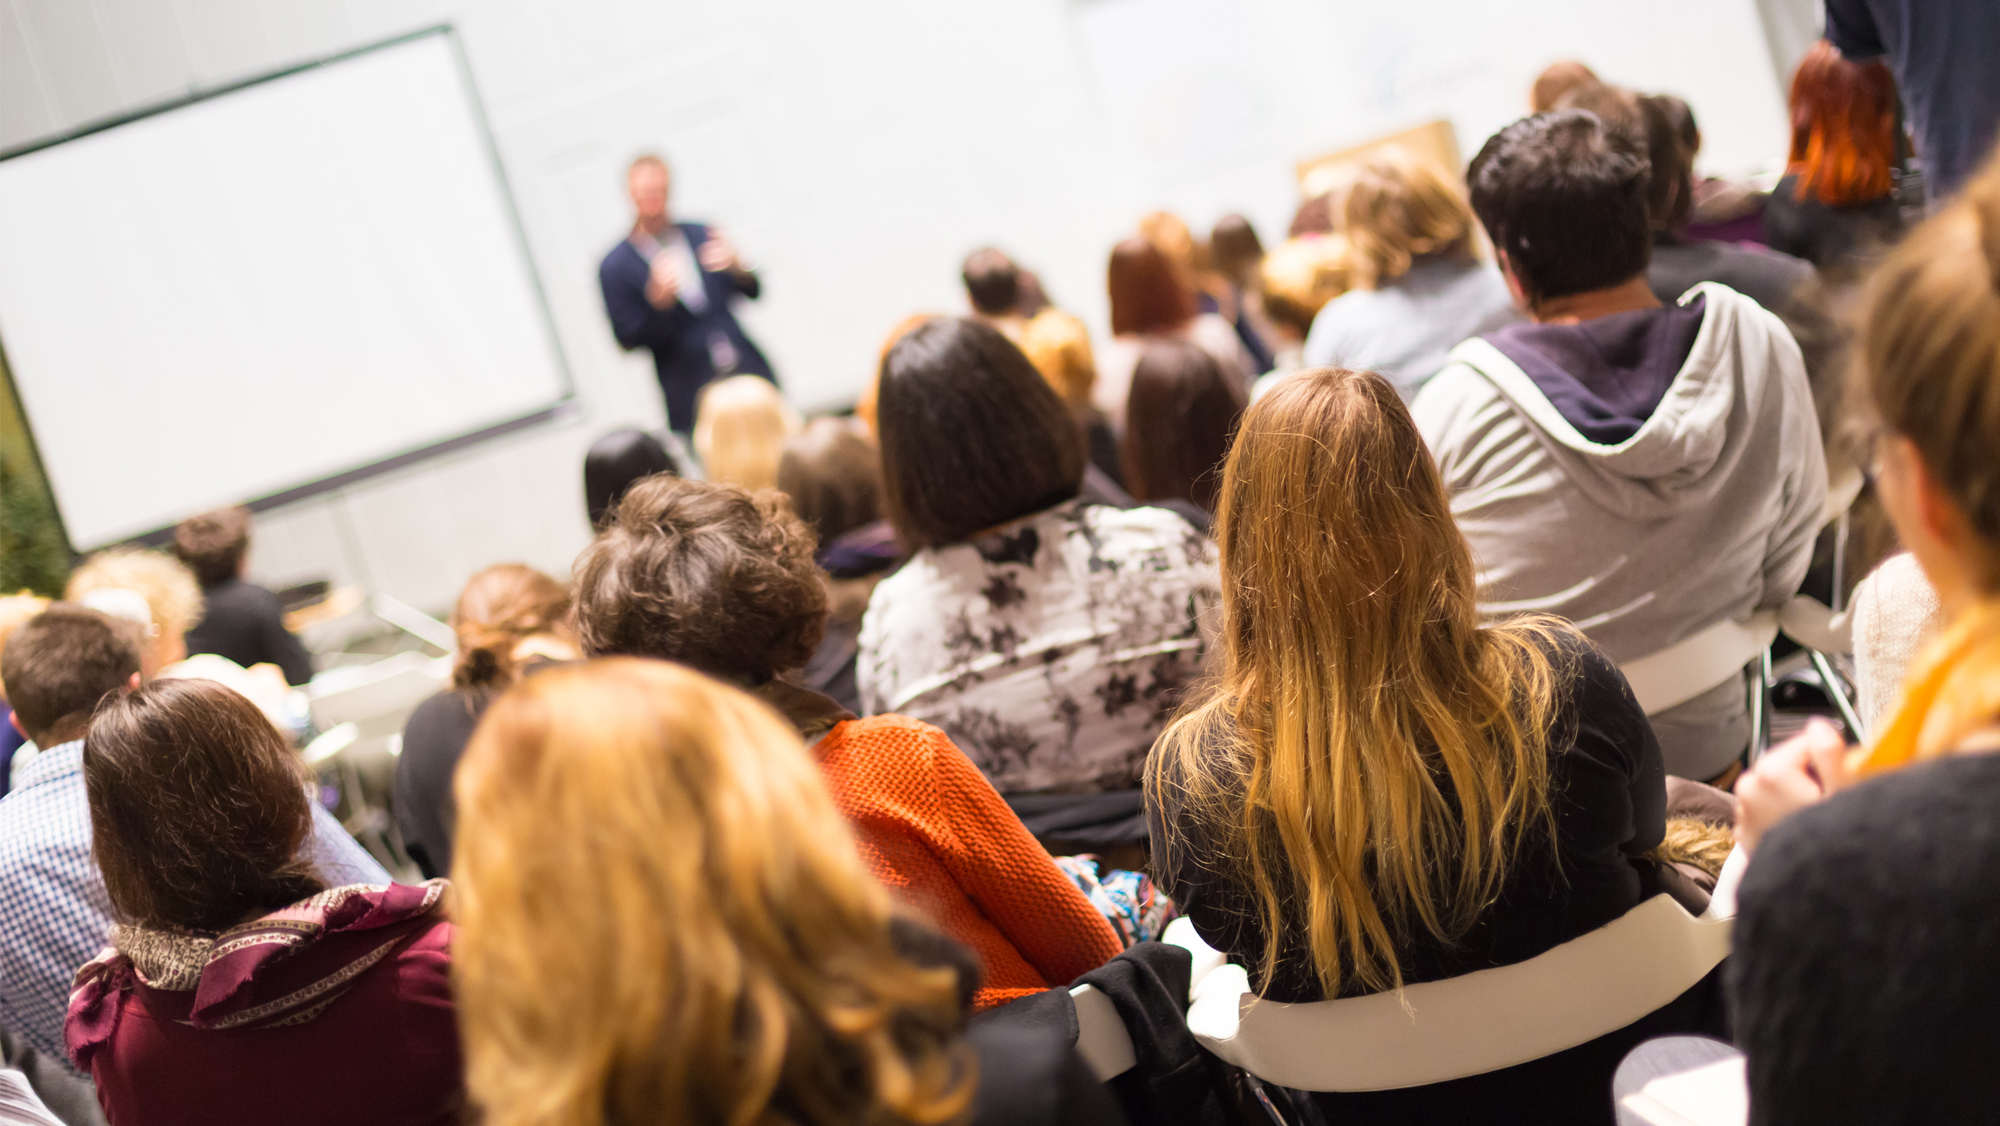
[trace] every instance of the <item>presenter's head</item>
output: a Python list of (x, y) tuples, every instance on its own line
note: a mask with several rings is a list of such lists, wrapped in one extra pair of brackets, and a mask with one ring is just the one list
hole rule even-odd
[(651, 232), (663, 231), (671, 221), (668, 206), (670, 183), (670, 172), (665, 160), (656, 154), (646, 153), (635, 158), (628, 167), (628, 191), (635, 210), (635, 225), (641, 229)]

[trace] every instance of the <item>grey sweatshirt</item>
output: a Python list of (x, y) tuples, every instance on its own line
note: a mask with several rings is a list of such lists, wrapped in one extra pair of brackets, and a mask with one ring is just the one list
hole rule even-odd
[[(1437, 460), (1478, 569), (1482, 610), (1491, 617), (1541, 611), (1571, 619), (1619, 664), (1654, 654), (1721, 620), (1745, 620), (1787, 602), (1803, 580), (1824, 512), (1826, 475), (1822, 443), (1799, 349), (1778, 318), (1732, 289), (1706, 282), (1683, 295), (1680, 305), (1705, 304), (1699, 328), (1663, 395), (1628, 437), (1607, 445), (1583, 436), (1528, 373), (1489, 339), (1468, 340), (1452, 353), (1452, 362), (1417, 398), (1412, 411)], [(1669, 773), (1700, 779), (1720, 773), (1748, 744), (1747, 692), (1734, 680), (1652, 717)], [(1613, 366), (1576, 373), (1585, 384), (1633, 376)]]

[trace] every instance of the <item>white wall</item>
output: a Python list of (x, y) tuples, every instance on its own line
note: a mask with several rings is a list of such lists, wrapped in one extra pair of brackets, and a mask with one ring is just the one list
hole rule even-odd
[(444, 20), (459, 26), (579, 388), (583, 418), (436, 460), (262, 518), (253, 570), (273, 582), (331, 573), (434, 608), (446, 605), (470, 570), (513, 557), (561, 572), (585, 538), (579, 466), (590, 437), (616, 424), (660, 422), (659, 398), (644, 356), (621, 356), (609, 338), (595, 292), (594, 264), (626, 224), (620, 170), (633, 151), (659, 147), (676, 163), (676, 211), (723, 225), (763, 270), (768, 295), (745, 316), (802, 406), (850, 401), (889, 326), (909, 311), (958, 309), (957, 260), (974, 245), (997, 242), (1040, 271), (1054, 297), (1103, 327), (1103, 254), (1141, 210), (1169, 205), (1201, 226), (1225, 210), (1246, 210), (1272, 238), (1290, 216), (1294, 160), (1442, 114), (1452, 119), (1466, 152), (1521, 111), (1530, 77), (1554, 57), (1581, 56), (1611, 79), (1688, 96), (1703, 124), (1710, 166), (1749, 169), (1777, 158), (1784, 135), (1782, 100), (1753, 0), (1690, 0), (1674, 5), (1555, 0), (1499, 5), (1476, 0), (1408, 0), (1400, 6), (1317, 0), (840, 0), (568, 0), (0, 0), (0, 148), (159, 100)]

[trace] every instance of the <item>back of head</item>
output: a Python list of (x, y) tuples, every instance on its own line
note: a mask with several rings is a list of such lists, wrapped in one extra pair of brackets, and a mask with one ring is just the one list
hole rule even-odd
[(170, 663), (186, 653), (181, 637), (201, 619), (204, 602), (199, 584), (189, 568), (167, 553), (146, 548), (118, 547), (90, 556), (72, 573), (66, 586), (65, 599), (83, 603), (110, 592), (130, 592), (144, 601), (152, 623), (149, 662)]
[(915, 964), (896, 949), (888, 894), (865, 867), (808, 751), (780, 718), (742, 693), (674, 665), (621, 658), (551, 671), (517, 684), (487, 712), (456, 775), (454, 980), (463, 1012), (469, 1087), (489, 1124), (691, 1122), (905, 1123), (951, 1122), (968, 1103), (971, 1078), (958, 1036), (963, 1004), (953, 970)]
[(1191, 280), (1196, 271), (1207, 264), (1202, 261), (1203, 249), (1197, 244), (1187, 223), (1176, 214), (1165, 211), (1154, 211), (1142, 216), (1137, 225), (1137, 234), (1162, 252), (1184, 277)]
[[(4, 661), (4, 651), (8, 640), (18, 628), (50, 606), (48, 599), (24, 591), (14, 595), (0, 596), (0, 661)], [(0, 676), (0, 705), (4, 705), (6, 698), (4, 676)]]
[(1175, 341), (1149, 341), (1134, 369), (1121, 450), (1125, 486), (1135, 499), (1146, 501), (1184, 500), (1213, 512), (1220, 484), (1221, 466), (1246, 400), (1243, 390), (1206, 351), (1190, 343)]
[(1253, 288), (1256, 282), (1258, 268), (1265, 255), (1264, 248), (1250, 220), (1240, 213), (1229, 213), (1217, 220), (1211, 232), (1209, 243), (1210, 260), (1214, 270), (1240, 288)]
[(2000, 594), (2000, 467), (1992, 453), (2000, 432), (2000, 156), (1995, 156), (1938, 212), (1909, 234), (1871, 275), (1863, 289), (1857, 320), (1857, 389), (1884, 429), (1909, 440), (1937, 485), (1962, 514), (1985, 558), (1975, 561), (1989, 594)]
[(1029, 360), (1067, 405), (1078, 412), (1090, 409), (1096, 380), (1096, 368), (1089, 332), (1080, 318), (1050, 307), (1034, 315), (1023, 327), (1017, 344)]
[(916, 313), (903, 317), (890, 330), (881, 344), (875, 366), (865, 383), (854, 407), (854, 414), (871, 433), (875, 433), (880, 371), (894, 345), (911, 331), (935, 318), (936, 314)]
[(299, 855), (312, 827), (302, 760), (253, 703), (229, 688), (203, 679), (166, 679), (106, 699), (93, 717), (82, 756), (93, 834), (93, 852), (116, 918), (149, 928), (211, 934), (317, 893), (324, 885)]
[(1275, 325), (1299, 339), (1304, 339), (1321, 308), (1348, 289), (1351, 273), (1344, 239), (1335, 236), (1289, 239), (1266, 256), (1260, 270), (1261, 300), (1265, 314)]
[(1198, 309), (1190, 282), (1165, 253), (1147, 239), (1137, 236), (1121, 240), (1113, 249), (1108, 266), (1107, 281), (1113, 335), (1160, 333), (1178, 329), (1194, 318)]
[(1507, 126), (1486, 142), (1469, 167), (1471, 206), (1529, 301), (1536, 302), (1618, 286), (1644, 274), (1650, 260), (1651, 238), (1648, 205), (1648, 164), (1643, 152), (1589, 111), (1567, 109), (1525, 118)]
[(881, 449), (885, 510), (901, 537), (911, 549), (960, 542), (973, 534), (1061, 503), (1076, 496), (1084, 468), (1083, 438), (1071, 412), (1017, 347), (993, 328), (971, 319), (935, 318), (905, 335), (885, 357), (879, 381), (877, 434)]
[(453, 670), (453, 686), (460, 689), (494, 689), (510, 684), (520, 672), (516, 652), (522, 642), (538, 635), (568, 635), (572, 596), (565, 583), (522, 563), (508, 563), (488, 567), (475, 574), (465, 585), (453, 610), (451, 622), (457, 641), (458, 651)]
[[(1148, 792), (1171, 788), (1241, 866), (1266, 913), (1266, 934), (1278, 935), (1286, 918), (1305, 924), (1314, 970), (1330, 997), (1356, 982), (1378, 991), (1400, 983), (1397, 944), (1409, 935), (1460, 937), (1492, 900), (1517, 842), (1548, 816), (1548, 772), (1545, 741), (1555, 687), (1541, 622), (1480, 629), (1470, 552), (1452, 519), (1442, 480), (1400, 396), (1378, 375), (1320, 368), (1288, 376), (1248, 408), (1225, 466), (1217, 527), (1223, 582), (1222, 671), (1213, 695), (1184, 711), (1157, 743), (1148, 768)], [(1279, 957), (1275, 937), (1264, 953), (1267, 973)]]
[(880, 458), (874, 444), (858, 422), (850, 418), (824, 417), (812, 420), (786, 444), (779, 466), (777, 486), (789, 498), (794, 512), (811, 528), (821, 548), (848, 532), (881, 519)]
[(1335, 229), (1331, 206), (1332, 201), (1329, 193), (1321, 192), (1303, 200), (1296, 209), (1287, 232), (1289, 238), (1296, 239), (1313, 235), (1323, 235), (1333, 233)]
[(674, 660), (736, 683), (754, 686), (807, 663), (825, 629), (826, 597), (814, 557), (814, 537), (776, 492), (752, 494), (727, 484), (654, 477), (635, 486), (620, 503), (611, 522), (575, 561), (576, 628), (585, 653), (591, 656), (630, 655)]
[(1436, 255), (1470, 259), (1473, 217), (1461, 189), (1431, 164), (1399, 149), (1390, 149), (1359, 167), (1332, 192), (1331, 212), (1347, 244), (1356, 287), (1370, 290), (1393, 282), (1407, 272), (1416, 259)]
[(657, 437), (643, 430), (627, 428), (610, 432), (593, 442), (586, 454), (584, 469), (584, 489), (587, 512), (593, 528), (600, 527), (618, 500), (635, 481), (657, 474), (676, 472), (671, 458)]
[(28, 736), (44, 746), (80, 735), (96, 705), (108, 695), (125, 687), (140, 671), (143, 634), (139, 626), (74, 604), (55, 603), (13, 631), (0, 655), (0, 681), (7, 684), (7, 701)]
[(1819, 41), (1810, 48), (1795, 71), (1790, 89), (1791, 141), (1786, 172), (1796, 178), (1796, 197), (1839, 207), (1868, 203), (1889, 196), (1893, 189), (1893, 169), (1896, 161), (1897, 93), (1894, 77), (1882, 60), (1848, 61), (1829, 42)]
[(239, 506), (217, 510), (192, 517), (175, 526), (173, 536), (173, 553), (191, 569), (202, 587), (210, 587), (237, 577), (241, 573), (250, 542), (251, 516), (249, 509)]
[(1699, 136), (1691, 109), (1684, 99), (1672, 94), (1641, 95), (1638, 102), (1646, 132), (1646, 148), (1648, 163), (1648, 209), (1653, 228), (1658, 233), (1677, 235), (1687, 227), (1693, 211), (1695, 181), (1694, 162)]
[(1988, 755), (1970, 755), (1904, 769), (1789, 816), (1760, 845), (1739, 892), (1740, 910), (1725, 974), (1735, 1040), (1745, 1053), (1753, 1122), (1784, 1126), (1839, 1122), (1915, 1124), (1987, 1121), (1993, 1116), (1989, 1072), (1994, 1038), (1986, 1028), (2000, 1002), (2000, 975), (1990, 954), (2000, 946), (2000, 914), (1991, 909), (2000, 892), (2000, 825), (1991, 814), (1996, 792), (1995, 761)]
[(1555, 108), (1568, 95), (1579, 88), (1599, 83), (1599, 79), (1591, 69), (1580, 61), (1564, 60), (1549, 65), (1534, 79), (1530, 95), (1530, 108), (1532, 113), (1543, 113)]
[(973, 309), (981, 315), (994, 317), (1014, 315), (1019, 312), (1021, 300), (1021, 276), (1019, 268), (1011, 258), (997, 248), (987, 247), (972, 252), (963, 263), (961, 276)]
[(798, 419), (773, 383), (757, 375), (737, 375), (712, 383), (702, 391), (693, 434), (696, 452), (709, 479), (754, 490), (773, 487), (784, 442), (799, 427)]

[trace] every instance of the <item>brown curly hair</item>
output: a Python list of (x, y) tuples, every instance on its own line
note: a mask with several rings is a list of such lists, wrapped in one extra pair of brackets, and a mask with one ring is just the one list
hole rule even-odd
[(679, 662), (710, 674), (754, 686), (807, 663), (821, 639), (828, 604), (814, 556), (815, 537), (775, 491), (748, 492), (736, 486), (674, 478), (651, 478), (634, 485), (618, 504), (608, 525), (578, 558), (574, 569), (576, 632), (587, 656), (642, 655)]

